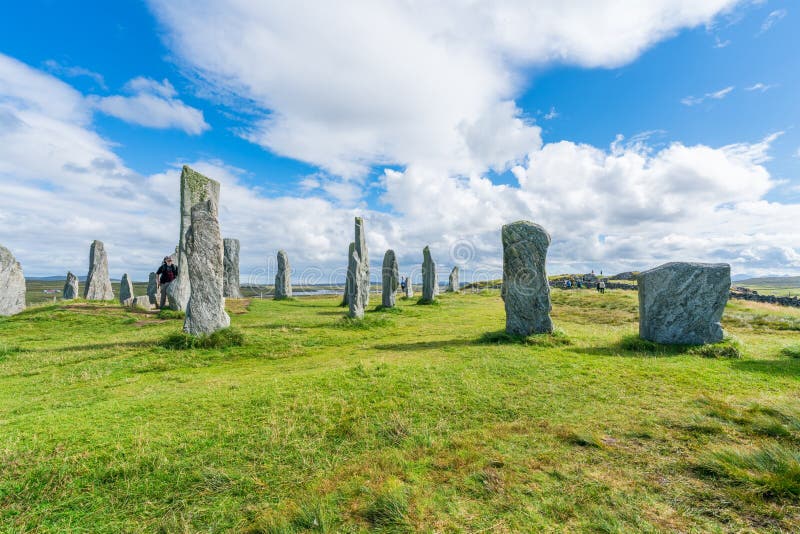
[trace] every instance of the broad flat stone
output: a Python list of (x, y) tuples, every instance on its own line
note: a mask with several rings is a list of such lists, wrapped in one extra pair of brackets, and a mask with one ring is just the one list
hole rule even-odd
[(549, 314), (551, 310), (550, 291), (545, 268), (547, 250), (551, 241), (548, 232), (537, 224), (526, 221), (519, 221), (502, 227), (503, 259), (503, 274), (502, 297), (504, 301), (506, 313), (506, 332), (512, 335), (527, 336), (532, 334), (549, 333), (553, 331), (553, 325)]
[(142, 308), (148, 310), (152, 309), (153, 305), (151, 304), (148, 296), (137, 296), (129, 300), (131, 307), (137, 307)]
[(9, 316), (22, 312), (26, 306), (26, 284), (22, 268), (13, 255), (7, 248), (0, 246), (0, 316)]
[(423, 277), (422, 300), (425, 302), (432, 302), (438, 293), (438, 275), (436, 269), (436, 264), (432, 258), (429, 247), (427, 245), (423, 250), (422, 277)]
[(639, 305), (639, 335), (644, 339), (665, 344), (675, 344), (698, 345), (718, 342), (723, 339), (724, 333), (720, 323), (730, 292), (730, 266), (726, 264), (713, 264), (674, 262), (665, 264), (639, 274), (637, 278)]
[(66, 278), (65, 284), (62, 293), (62, 298), (65, 300), (70, 300), (78, 298), (79, 292), (79, 281), (77, 276), (70, 272), (68, 272)]
[(291, 270), (288, 255), (284, 250), (279, 250), (277, 254), (277, 271), (275, 279), (274, 299), (284, 299), (292, 297), (291, 274)]
[(399, 283), (399, 269), (397, 259), (394, 251), (390, 249), (385, 252), (382, 267), (382, 306), (385, 308), (391, 308), (395, 306), (396, 302), (396, 294)]
[(447, 290), (449, 292), (455, 292), (459, 291), (460, 287), (459, 278), (459, 269), (456, 265), (451, 271), (449, 278)]
[(239, 266), (240, 244), (239, 239), (228, 238), (223, 239), (224, 259), (224, 274), (223, 293), (226, 298), (242, 298), (240, 290), (240, 275)]
[(350, 258), (350, 263), (348, 269), (349, 274), (352, 270), (353, 275), (348, 300), (350, 317), (357, 318), (363, 318), (366, 309), (369, 303), (370, 280), (369, 277), (369, 262), (365, 234), (364, 223), (362, 217), (355, 217), (355, 233), (354, 250)]
[(147, 291), (147, 296), (150, 304), (155, 306), (160, 303), (160, 287), (158, 283), (158, 275), (154, 272), (150, 272), (149, 275)]
[(119, 298), (121, 304), (125, 305), (129, 305), (134, 296), (134, 292), (132, 284), (126, 272), (122, 277), (120, 285), (120, 289)]
[(230, 325), (230, 319), (224, 308), (223, 283), (224, 268), (223, 263), (223, 244), (217, 217), (217, 209), (213, 198), (194, 205), (191, 210), (191, 223), (185, 237), (185, 256), (191, 291), (190, 299), (186, 311), (184, 331), (193, 335), (209, 334)]
[(88, 300), (113, 300), (114, 296), (108, 270), (108, 261), (103, 242), (95, 240), (90, 247), (89, 270), (85, 284), (84, 291), (84, 298)]

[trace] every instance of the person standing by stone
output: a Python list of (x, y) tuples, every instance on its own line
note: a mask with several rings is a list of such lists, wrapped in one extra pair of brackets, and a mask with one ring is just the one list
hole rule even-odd
[(348, 294), (349, 316), (353, 318), (363, 318), (364, 314), (369, 302), (370, 281), (369, 274), (369, 261), (365, 235), (364, 222), (361, 217), (355, 217), (355, 234), (354, 249), (349, 259), (348, 276), (352, 273), (352, 279)]
[(191, 292), (184, 324), (184, 332), (193, 335), (209, 334), (230, 326), (230, 318), (224, 308), (225, 299), (223, 295), (224, 253), (217, 215), (217, 207), (213, 198), (193, 205), (191, 212), (191, 224), (186, 233), (185, 249)]
[(166, 307), (170, 285), (175, 282), (179, 276), (179, 269), (175, 266), (171, 256), (165, 256), (162, 262), (162, 264), (155, 273), (158, 277), (159, 284), (158, 289), (160, 292), (160, 301), (157, 308), (162, 309)]
[(66, 278), (65, 284), (62, 293), (62, 298), (65, 300), (71, 300), (77, 298), (79, 293), (79, 284), (78, 277), (72, 273), (68, 271)]
[(279, 250), (277, 254), (277, 271), (275, 281), (274, 299), (277, 300), (292, 298), (291, 272), (288, 254), (283, 250)]
[(437, 294), (438, 278), (436, 271), (436, 264), (433, 260), (430, 252), (429, 245), (423, 248), (423, 255), (422, 272), (423, 278), (422, 303), (430, 303), (434, 301)]
[(460, 288), (459, 277), (459, 270), (458, 266), (454, 266), (450, 274), (448, 283), (447, 292), (458, 292)]
[(113, 300), (114, 296), (108, 270), (108, 260), (103, 242), (96, 240), (91, 244), (90, 251), (90, 262), (89, 271), (87, 275), (84, 291), (84, 298), (87, 300)]
[(398, 287), (399, 275), (399, 269), (394, 250), (386, 250), (382, 266), (382, 307), (387, 308), (391, 308), (395, 307), (396, 301), (396, 292)]
[(124, 273), (121, 280), (120, 285), (119, 301), (123, 306), (130, 305), (134, 297), (134, 293), (132, 284), (129, 278), (127, 273)]
[(242, 297), (240, 290), (240, 276), (239, 265), (240, 243), (238, 239), (228, 238), (223, 239), (224, 255), (224, 278), (223, 289), (225, 297), (238, 299)]
[(26, 283), (22, 268), (13, 255), (7, 248), (0, 246), (0, 316), (7, 316), (16, 314), (22, 312), (26, 306)]
[(551, 308), (550, 290), (545, 268), (546, 255), (551, 239), (545, 229), (534, 223), (527, 221), (519, 221), (502, 227), (503, 259), (503, 274), (502, 297), (504, 301), (506, 313), (506, 332), (511, 335), (526, 336), (533, 334), (550, 333), (554, 330), (550, 315)]

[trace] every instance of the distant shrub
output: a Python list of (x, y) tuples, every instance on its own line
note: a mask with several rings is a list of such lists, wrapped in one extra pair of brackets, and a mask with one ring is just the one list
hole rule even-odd
[(159, 310), (157, 317), (160, 319), (181, 319), (185, 318), (185, 313), (179, 310), (165, 309), (167, 308)]
[(786, 346), (781, 349), (781, 354), (790, 358), (800, 358), (800, 345), (789, 345), (791, 346)]
[(175, 333), (168, 336), (159, 344), (163, 347), (176, 350), (195, 349), (218, 349), (236, 346), (240, 346), (244, 344), (244, 335), (238, 330), (234, 328), (225, 328), (207, 335), (195, 336), (182, 332)]

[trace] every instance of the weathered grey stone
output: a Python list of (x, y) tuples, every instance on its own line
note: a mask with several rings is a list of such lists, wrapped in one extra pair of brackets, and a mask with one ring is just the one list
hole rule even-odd
[(369, 302), (370, 281), (369, 276), (369, 263), (363, 219), (360, 217), (355, 217), (355, 233), (354, 250), (350, 258), (350, 263), (348, 269), (348, 273), (353, 273), (349, 296), (348, 295), (349, 315), (354, 318), (363, 318), (364, 314)]
[(665, 264), (639, 274), (637, 278), (639, 305), (639, 334), (641, 338), (660, 343), (697, 345), (722, 341), (724, 335), (720, 322), (730, 291), (730, 266), (726, 264), (710, 264), (675, 262)]
[(0, 246), (0, 316), (7, 316), (16, 314), (24, 310), (26, 306), (26, 285), (24, 275), (21, 267), (11, 252), (3, 246)]
[(191, 209), (195, 204), (212, 199), (215, 210), (219, 204), (220, 183), (193, 170), (187, 166), (183, 166), (180, 179), (181, 201), (181, 215), (179, 243), (177, 253), (178, 276), (167, 288), (170, 308), (176, 310), (185, 310), (191, 294), (190, 280), (188, 276), (188, 267), (185, 259), (186, 253), (185, 244), (186, 240), (185, 235), (191, 223)]
[(502, 297), (505, 303), (506, 319), (506, 332), (512, 335), (527, 336), (532, 334), (549, 333), (553, 331), (553, 325), (549, 314), (551, 310), (550, 291), (545, 268), (546, 255), (551, 239), (545, 229), (534, 223), (526, 221), (519, 221), (502, 227), (503, 259), (503, 274)]
[(132, 284), (129, 278), (127, 273), (124, 273), (121, 280), (120, 284), (120, 288), (119, 299), (120, 303), (124, 305), (129, 305), (134, 297), (134, 292)]
[(150, 304), (155, 306), (159, 305), (160, 299), (160, 291), (161, 289), (158, 282), (158, 275), (154, 272), (150, 272), (149, 275), (147, 291), (147, 296)]
[(423, 250), (422, 277), (423, 277), (422, 300), (424, 302), (433, 302), (438, 292), (438, 275), (436, 269), (436, 264), (432, 258), (429, 247), (427, 245)]
[(89, 270), (86, 280), (84, 290), (84, 298), (88, 300), (113, 300), (114, 296), (108, 270), (108, 260), (104, 245), (101, 241), (94, 240), (90, 248)]
[(347, 259), (348, 257), (348, 262), (343, 299), (340, 306), (349, 307), (349, 299), (351, 292), (352, 281), (356, 273), (350, 271), (350, 260), (355, 250), (355, 243), (351, 242), (349, 245)]
[(209, 334), (230, 325), (230, 319), (224, 308), (223, 283), (224, 268), (223, 263), (223, 244), (218, 222), (216, 206), (213, 197), (192, 206), (190, 224), (185, 236), (185, 257), (191, 292), (189, 302), (187, 306), (184, 327), (184, 331), (192, 335)]
[(135, 307), (142, 308), (148, 310), (152, 309), (153, 305), (150, 302), (149, 296), (137, 296), (129, 300), (130, 307)]
[(459, 291), (460, 287), (459, 278), (459, 269), (456, 265), (451, 271), (449, 278), (447, 290), (449, 292), (455, 292)]
[(66, 278), (65, 284), (62, 293), (62, 298), (65, 300), (70, 300), (78, 298), (79, 292), (79, 281), (77, 276), (70, 272), (68, 272)]
[(386, 251), (383, 261), (382, 268), (382, 306), (385, 308), (391, 308), (395, 306), (396, 302), (396, 294), (399, 283), (399, 269), (397, 259), (394, 251), (390, 249)]
[(223, 293), (226, 298), (242, 298), (240, 290), (240, 278), (239, 263), (240, 243), (238, 239), (228, 238), (223, 239), (224, 257), (224, 274)]
[(405, 291), (405, 297), (410, 298), (414, 296), (413, 284), (410, 275), (407, 279), (407, 283)]
[(292, 297), (291, 274), (291, 270), (288, 255), (284, 250), (279, 250), (277, 254), (277, 271), (275, 279), (274, 299), (284, 299)]

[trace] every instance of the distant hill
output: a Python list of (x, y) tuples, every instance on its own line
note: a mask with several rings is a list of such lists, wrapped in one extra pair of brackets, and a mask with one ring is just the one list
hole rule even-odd
[[(66, 275), (55, 276), (33, 277), (26, 277), (26, 281), (63, 281), (66, 279)], [(85, 276), (79, 276), (79, 281), (84, 282), (86, 278)]]
[(741, 280), (736, 281), (737, 285), (748, 287), (751, 286), (766, 286), (776, 288), (800, 288), (800, 276), (773, 276), (771, 277), (758, 277)]

